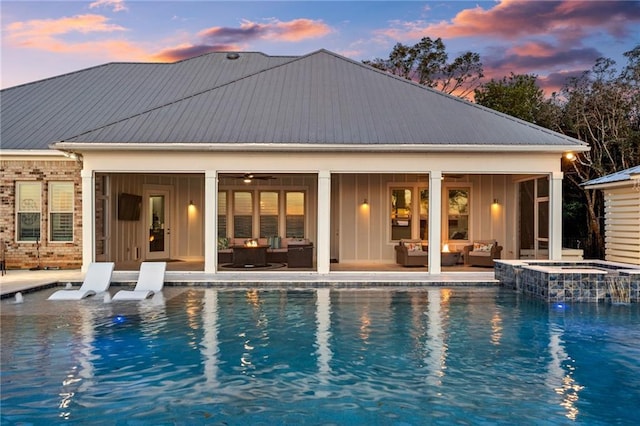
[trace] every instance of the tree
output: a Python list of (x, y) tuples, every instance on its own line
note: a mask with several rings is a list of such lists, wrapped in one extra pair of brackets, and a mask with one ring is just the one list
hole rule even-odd
[(484, 76), (479, 54), (469, 51), (455, 58), (452, 62), (448, 63), (448, 55), (443, 41), (438, 37), (435, 41), (426, 36), (413, 46), (409, 46), (399, 43), (395, 45), (388, 59), (377, 58), (371, 61), (362, 61), (366, 64), (376, 68), (405, 78), (426, 86), (438, 89), (446, 93), (453, 94), (463, 98), (471, 94)]
[(504, 77), (500, 80), (493, 79), (487, 83), (482, 85), (475, 90), (475, 102), (479, 104), (487, 107), (533, 123), (539, 124), (540, 116), (545, 104), (543, 91), (536, 85), (537, 75), (517, 74), (511, 73), (510, 77)]
[(586, 189), (580, 186), (585, 181), (600, 177), (640, 164), (640, 45), (625, 53), (628, 63), (619, 74), (612, 59), (599, 58), (591, 70), (584, 72), (581, 76), (569, 79), (562, 92), (565, 101), (562, 107), (562, 119), (559, 125), (561, 131), (588, 143), (591, 148), (589, 152), (581, 153), (566, 169), (565, 176), (572, 183), (575, 190), (581, 192), (586, 205), (588, 234), (586, 243), (591, 255), (602, 257), (604, 248), (604, 237), (601, 227), (601, 220), (604, 210), (600, 190)]

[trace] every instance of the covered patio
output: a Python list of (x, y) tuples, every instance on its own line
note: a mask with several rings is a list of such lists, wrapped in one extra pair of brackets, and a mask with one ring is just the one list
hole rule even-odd
[[(437, 274), (441, 272), (462, 272), (485, 271), (489, 268), (467, 265), (462, 251), (476, 241), (494, 240), (501, 246), (500, 259), (515, 259), (533, 254), (541, 258), (548, 257), (549, 242), (553, 240), (549, 227), (551, 204), (549, 177), (544, 174), (526, 174), (519, 170), (499, 174), (451, 172), (431, 172), (439, 178), (430, 179), (431, 173), (404, 173), (330, 172), (326, 186), (328, 205), (319, 204), (320, 173), (285, 173), (269, 170), (251, 172), (253, 179), (244, 179), (248, 172), (235, 171), (216, 172), (216, 190), (210, 189), (207, 196), (207, 173), (140, 173), (140, 162), (133, 159), (138, 171), (97, 172), (95, 176), (96, 222), (96, 260), (116, 262), (116, 270), (137, 270), (143, 260), (169, 260), (168, 270), (222, 273), (235, 270), (221, 256), (220, 239), (272, 242), (271, 237), (305, 239), (311, 244), (311, 263), (302, 267), (290, 264), (285, 260), (261, 271), (329, 273), (347, 271)], [(407, 267), (396, 262), (396, 246), (404, 239), (419, 240), (425, 263)], [(139, 194), (139, 215), (130, 221), (120, 215), (123, 202), (122, 194)], [(100, 158), (100, 164), (108, 164), (109, 155)]]

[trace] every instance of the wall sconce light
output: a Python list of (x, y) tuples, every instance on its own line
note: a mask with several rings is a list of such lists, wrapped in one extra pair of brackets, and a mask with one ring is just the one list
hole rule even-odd
[(190, 200), (189, 203), (189, 207), (193, 207), (195, 206), (193, 200)]
[(564, 155), (565, 159), (566, 159), (570, 161), (574, 161), (576, 159), (576, 155), (572, 152), (566, 152)]
[(493, 199), (493, 204), (496, 205), (500, 204), (499, 203), (499, 200), (496, 198)]
[(366, 206), (368, 205), (368, 199), (366, 198), (365, 197), (362, 204)]

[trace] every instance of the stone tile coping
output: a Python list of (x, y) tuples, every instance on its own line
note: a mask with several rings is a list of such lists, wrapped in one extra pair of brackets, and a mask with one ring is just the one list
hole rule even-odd
[(600, 269), (592, 268), (568, 267), (547, 266), (533, 265), (526, 265), (521, 268), (526, 269), (549, 273), (564, 274), (601, 274), (605, 275), (614, 272), (619, 272), (617, 271), (608, 271)]

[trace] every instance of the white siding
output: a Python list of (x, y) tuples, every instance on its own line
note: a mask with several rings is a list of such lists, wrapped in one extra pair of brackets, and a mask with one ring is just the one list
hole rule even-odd
[(606, 260), (640, 265), (640, 193), (631, 187), (606, 190), (605, 195), (605, 258)]

